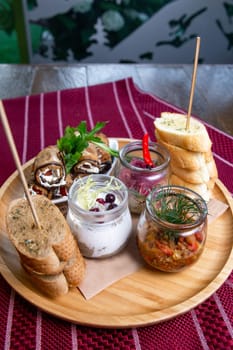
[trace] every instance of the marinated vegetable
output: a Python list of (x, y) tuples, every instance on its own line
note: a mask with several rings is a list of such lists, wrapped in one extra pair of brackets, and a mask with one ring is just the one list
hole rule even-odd
[(200, 256), (204, 248), (207, 231), (207, 221), (206, 223), (207, 208), (205, 202), (196, 193), (193, 199), (187, 195), (188, 190), (181, 188), (177, 186), (175, 190), (168, 187), (166, 189), (154, 190), (148, 199), (147, 205), (147, 209), (141, 216), (139, 220), (138, 227), (137, 242), (139, 250), (145, 261), (150, 265), (155, 268), (163, 271), (172, 272), (178, 271), (194, 263)]

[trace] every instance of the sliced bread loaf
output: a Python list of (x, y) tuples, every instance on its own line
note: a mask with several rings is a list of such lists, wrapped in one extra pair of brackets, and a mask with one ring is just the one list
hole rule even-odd
[(210, 149), (212, 144), (207, 131), (203, 123), (192, 117), (190, 119), (190, 126), (188, 130), (186, 130), (186, 115), (176, 113), (162, 112), (160, 118), (156, 118), (154, 123), (158, 137), (162, 140), (172, 145), (178, 146), (187, 150), (198, 152), (208, 152)]
[[(6, 224), (9, 237), (19, 254), (23, 266), (33, 280), (39, 280), (40, 278), (54, 288), (57, 280), (59, 286), (65, 278), (66, 286), (78, 284), (84, 278), (85, 264), (84, 259), (81, 254), (76, 240), (74, 238), (64, 217), (56, 205), (51, 202), (48, 198), (40, 195), (35, 195), (32, 199), (41, 227), (40, 229), (36, 227), (28, 201), (23, 198), (15, 200), (11, 202), (6, 215)], [(74, 277), (67, 280), (64, 274), (64, 270), (69, 271), (68, 267), (72, 265), (71, 261), (73, 261), (75, 256), (75, 264), (79, 266), (79, 269), (75, 268), (72, 272)], [(67, 289), (63, 286), (60, 291), (64, 291)], [(43, 288), (44, 283), (38, 285)], [(50, 295), (53, 295), (53, 291), (51, 291)], [(58, 295), (54, 291), (54, 296)]]
[(205, 158), (204, 153), (191, 151), (185, 149), (168, 143), (164, 141), (159, 137), (159, 134), (156, 129), (155, 133), (158, 143), (165, 147), (169, 152), (171, 156), (171, 160), (172, 158), (177, 167), (193, 170), (197, 170), (204, 166), (205, 162)]
[(186, 181), (182, 179), (178, 176), (174, 174), (171, 174), (169, 179), (169, 183), (173, 185), (183, 186), (184, 187), (188, 188), (194, 191), (203, 197), (204, 200), (208, 202), (210, 198), (210, 194), (207, 184), (203, 183), (199, 184), (193, 184)]
[(42, 275), (34, 273), (25, 265), (22, 265), (24, 269), (33, 283), (33, 285), (43, 293), (52, 298), (55, 298), (63, 295), (68, 293), (69, 289), (69, 286), (67, 281), (63, 273), (62, 272), (58, 274), (54, 275)]
[(171, 172), (173, 173), (185, 181), (189, 183), (195, 184), (199, 184), (206, 183), (210, 180), (209, 172), (207, 167), (205, 163), (201, 168), (200, 168), (196, 170), (192, 170), (178, 167), (173, 159), (172, 160), (170, 163)]

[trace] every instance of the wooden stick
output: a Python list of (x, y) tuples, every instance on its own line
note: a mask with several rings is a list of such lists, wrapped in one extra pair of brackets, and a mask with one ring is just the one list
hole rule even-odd
[(191, 86), (189, 102), (187, 118), (186, 123), (186, 130), (188, 130), (190, 126), (190, 119), (192, 107), (194, 92), (195, 87), (196, 79), (197, 68), (199, 55), (200, 45), (200, 37), (197, 37), (196, 40), (196, 46), (194, 63), (193, 70), (192, 78), (192, 82)]
[(9, 145), (15, 162), (17, 168), (25, 191), (26, 197), (28, 201), (32, 211), (33, 217), (36, 225), (40, 230), (41, 228), (35, 208), (31, 199), (31, 195), (30, 195), (27, 183), (23, 171), (18, 154), (11, 130), (8, 122), (7, 117), (2, 101), (0, 99), (0, 113), (3, 126)]

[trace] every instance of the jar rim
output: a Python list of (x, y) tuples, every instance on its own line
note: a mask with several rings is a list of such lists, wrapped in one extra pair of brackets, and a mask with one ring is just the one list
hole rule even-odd
[[(205, 220), (207, 216), (208, 212), (206, 201), (196, 192), (188, 188), (182, 186), (174, 185), (167, 185), (163, 186), (156, 186), (146, 198), (146, 209), (150, 215), (152, 219), (160, 225), (170, 229), (175, 230), (179, 229), (181, 231), (185, 231), (196, 227), (202, 224)], [(161, 219), (156, 213), (156, 210), (153, 210), (154, 207), (153, 204), (156, 201), (153, 201), (153, 197), (157, 192), (157, 197), (163, 191), (173, 191), (170, 195), (176, 195), (179, 193), (183, 194), (187, 199), (194, 203), (199, 212), (197, 219), (192, 222), (186, 223), (172, 223), (166, 220)]]
[(170, 154), (164, 146), (159, 144), (155, 142), (149, 141), (148, 145), (150, 153), (151, 152), (153, 152), (158, 154), (163, 161), (160, 165), (153, 167), (149, 168), (151, 169), (141, 168), (135, 166), (126, 161), (125, 156), (126, 158), (127, 154), (133, 151), (142, 150), (142, 141), (134, 141), (127, 144), (122, 148), (120, 149), (119, 154), (119, 158), (122, 164), (129, 169), (144, 173), (146, 172), (150, 173), (152, 171), (160, 172), (162, 170), (167, 167), (170, 161)]
[[(119, 179), (113, 176), (101, 174), (91, 174), (79, 179), (75, 180), (72, 185), (69, 191), (68, 196), (68, 204), (74, 211), (78, 211), (81, 215), (85, 216), (88, 215), (88, 217), (97, 219), (107, 215), (109, 216), (114, 215), (119, 211), (121, 211), (123, 207), (127, 204), (128, 200), (128, 191), (124, 183)], [(120, 191), (123, 195), (121, 199), (122, 199), (119, 205), (116, 207), (108, 211), (101, 211), (97, 212), (93, 211), (89, 211), (83, 208), (75, 202), (73, 197), (76, 192), (77, 194), (77, 187), (83, 183), (87, 182), (89, 177), (93, 178), (96, 185), (94, 186), (98, 186), (98, 182), (100, 185), (100, 181), (114, 181), (118, 183), (121, 187), (118, 189), (112, 190), (112, 192), (116, 191)]]

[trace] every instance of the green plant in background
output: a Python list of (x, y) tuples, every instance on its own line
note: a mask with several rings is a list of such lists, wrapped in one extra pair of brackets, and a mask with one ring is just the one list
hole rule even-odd
[[(218, 19), (217, 18), (216, 23), (217, 25), (224, 36), (228, 44), (228, 45), (227, 49), (230, 50), (233, 48), (233, 32), (227, 32), (224, 28), (221, 21)], [(233, 15), (233, 5), (229, 3), (225, 2), (224, 5), (225, 11), (230, 23), (231, 23)]]
[[(112, 48), (120, 42), (151, 17), (157, 11), (163, 6), (174, 0), (124, 0), (120, 1), (108, 0), (79, 0), (75, 6), (65, 13), (58, 14), (49, 18), (39, 19), (35, 21), (31, 21), (31, 28), (37, 26), (41, 31), (41, 40), (37, 47), (34, 44), (34, 52), (44, 57), (49, 57), (53, 60), (69, 60), (70, 54), (73, 59), (78, 61), (86, 58), (91, 55), (90, 46), (96, 43), (96, 25), (100, 18), (101, 23), (106, 36), (105, 46)], [(37, 1), (28, 0), (28, 9), (34, 9), (37, 7)]]
[[(93, 57), (97, 57), (96, 54), (101, 53), (103, 58), (104, 53), (108, 54), (113, 48), (148, 20), (159, 10), (173, 0), (77, 0), (74, 6), (69, 5), (69, 1), (65, 0), (62, 2), (68, 5), (69, 10), (63, 13), (59, 13), (55, 11), (57, 15), (46, 16), (36, 19), (30, 21), (31, 44), (34, 57), (38, 57), (38, 62), (65, 61), (81, 61)], [(22, 0), (0, 0), (0, 63), (17, 63), (22, 62), (22, 49), (27, 43), (25, 37), (23, 45), (19, 37), (20, 20), (23, 20), (16, 9), (17, 17), (14, 18), (13, 6), (20, 6)], [(168, 46), (176, 49), (195, 38), (197, 33), (189, 33), (187, 30), (192, 22), (206, 11), (206, 6), (199, 11), (188, 16), (188, 11), (184, 11), (180, 16), (169, 21), (167, 25), (170, 30), (168, 36), (155, 43), (155, 47)], [(226, 42), (226, 50), (231, 51), (233, 47), (233, 42), (232, 31), (229, 30), (223, 20), (216, 18), (216, 25), (221, 32)], [(133, 61), (121, 58), (121, 62), (135, 62), (143, 60), (150, 61), (154, 59), (153, 55), (154, 48), (141, 52)], [(232, 23), (233, 9), (232, 0), (227, 0), (222, 3), (229, 23)], [(40, 0), (26, 0), (28, 15), (34, 12), (39, 8)], [(49, 0), (54, 2), (54, 7), (63, 0)], [(16, 32), (15, 25), (18, 29), (18, 36)]]
[(207, 10), (207, 7), (205, 7), (190, 15), (192, 16), (188, 16), (185, 13), (180, 16), (180, 18), (170, 20), (168, 24), (171, 30), (169, 34), (170, 38), (172, 39), (160, 41), (156, 43), (156, 46), (167, 45), (169, 45), (175, 47), (179, 47), (183, 45), (184, 43), (188, 41), (196, 38), (197, 34), (198, 33), (194, 33), (187, 36), (186, 32), (189, 28), (191, 24), (195, 19), (197, 17)]
[(0, 0), (0, 30), (2, 30), (6, 32), (7, 34), (11, 34), (14, 29), (14, 19), (12, 7), (12, 1), (10, 0)]
[(33, 7), (37, 7), (38, 6), (37, 1), (38, 0), (27, 0), (27, 5), (29, 10), (35, 8)]
[(225, 2), (224, 1), (223, 5), (225, 9), (226, 13), (226, 14), (228, 17), (230, 23), (231, 23), (233, 15), (233, 5), (231, 3)]
[(0, 63), (18, 63), (20, 58), (19, 55), (17, 37), (14, 26), (14, 16), (13, 11), (12, 0), (0, 0), (0, 41), (1, 45), (0, 48)]

